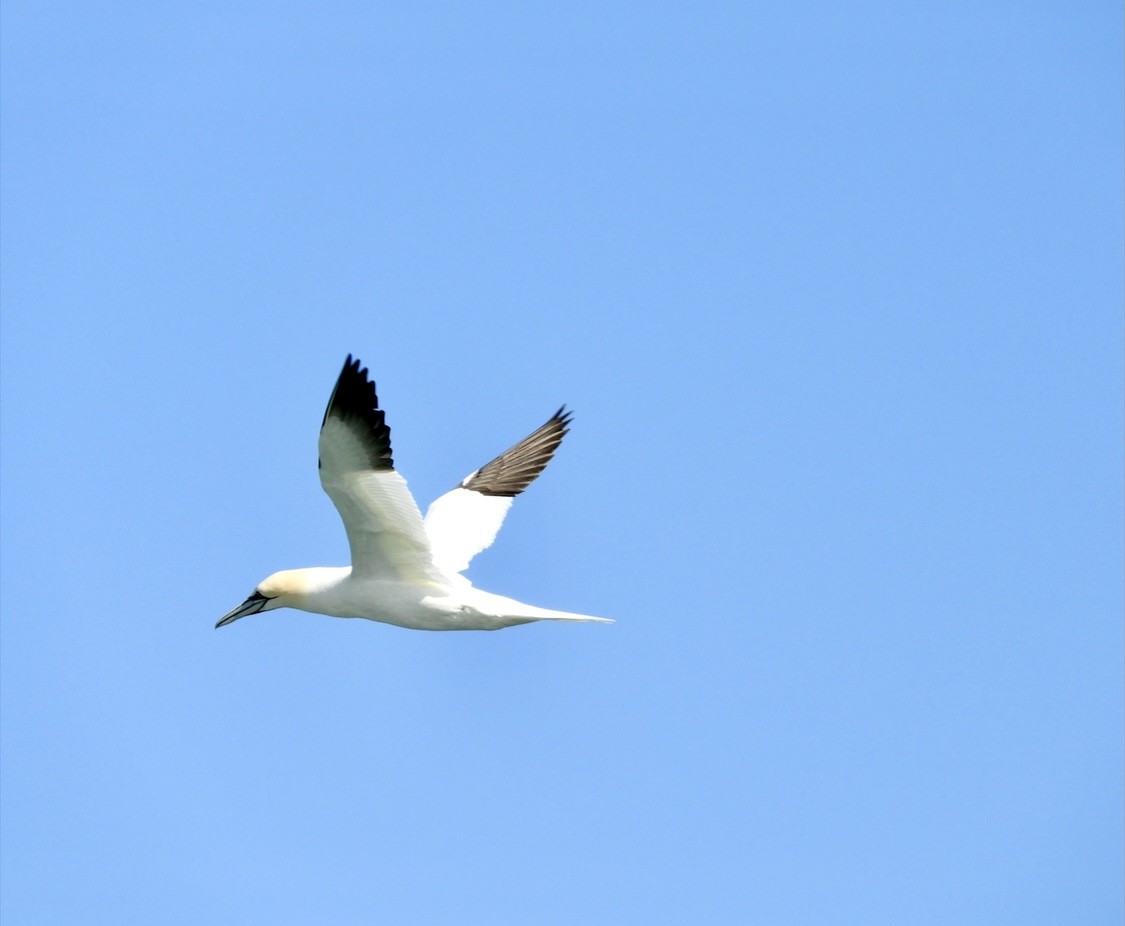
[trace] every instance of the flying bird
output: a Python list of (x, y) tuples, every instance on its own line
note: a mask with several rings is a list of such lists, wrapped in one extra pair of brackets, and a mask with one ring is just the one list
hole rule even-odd
[(332, 393), (322, 423), (318, 442), (320, 482), (343, 519), (351, 554), (351, 567), (315, 567), (279, 571), (260, 582), (247, 599), (216, 622), (219, 628), (248, 615), (286, 607), (338, 617), (362, 618), (420, 630), (493, 630), (540, 620), (613, 622), (603, 618), (542, 608), (475, 588), (463, 574), (474, 556), (492, 544), (514, 499), (545, 469), (567, 432), (572, 416), (562, 406), (545, 424), (431, 503), (424, 520), (404, 478), (394, 469), (389, 429), (367, 370), (349, 354)]

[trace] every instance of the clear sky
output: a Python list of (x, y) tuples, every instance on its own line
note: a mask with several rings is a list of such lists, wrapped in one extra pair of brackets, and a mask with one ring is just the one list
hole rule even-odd
[[(3, 923), (572, 924), (1119, 924), (1122, 917), (1122, 12), (1121, 3), (91, 3), (9, 1), (2, 13), (2, 909)], [(346, 563), (344, 533), (316, 478), (315, 441), (324, 405), (347, 352), (371, 367), (392, 428), (396, 462), (423, 505), (568, 403), (576, 423), (549, 470), (516, 504), (496, 545), (473, 563), (475, 583), (537, 604), (615, 617), (616, 625), (532, 625), (490, 634), (433, 634), (280, 610), (215, 631), (214, 622), (276, 568)]]

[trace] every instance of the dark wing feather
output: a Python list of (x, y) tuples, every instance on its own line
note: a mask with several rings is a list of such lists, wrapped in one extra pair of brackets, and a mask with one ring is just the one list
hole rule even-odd
[(482, 467), (461, 483), (461, 488), (478, 492), (484, 495), (514, 497), (526, 489), (545, 469), (567, 432), (573, 415), (563, 406), (540, 428)]
[(370, 468), (374, 470), (394, 470), (390, 436), (390, 429), (385, 420), (385, 413), (378, 405), (375, 383), (368, 379), (368, 371), (361, 367), (360, 361), (349, 354), (327, 405), (322, 423), (322, 429), (331, 417), (348, 426), (350, 431), (360, 439), (367, 454)]

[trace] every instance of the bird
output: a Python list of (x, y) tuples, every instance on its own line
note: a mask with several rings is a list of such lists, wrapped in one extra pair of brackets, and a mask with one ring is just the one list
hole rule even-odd
[(276, 572), (259, 582), (245, 600), (217, 621), (217, 629), (249, 615), (285, 608), (345, 618), (361, 618), (417, 630), (494, 630), (536, 621), (613, 622), (606, 618), (538, 607), (476, 588), (464, 574), (474, 556), (492, 544), (513, 501), (542, 473), (567, 433), (573, 416), (564, 405), (534, 432), (468, 476), (430, 505), (424, 519), (404, 477), (394, 467), (389, 428), (368, 370), (349, 354), (332, 392), (321, 425), (318, 442), (320, 482), (343, 521), (351, 555), (351, 566), (290, 569)]

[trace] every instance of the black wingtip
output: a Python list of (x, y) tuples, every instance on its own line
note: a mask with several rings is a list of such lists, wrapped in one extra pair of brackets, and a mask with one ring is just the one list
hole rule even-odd
[(375, 383), (369, 378), (368, 370), (362, 366), (361, 361), (349, 353), (347, 357), (325, 411), (322, 426), (332, 417), (347, 423), (364, 422), (369, 439), (365, 440), (373, 469), (393, 469), (389, 426), (385, 423), (385, 412), (379, 409)]

